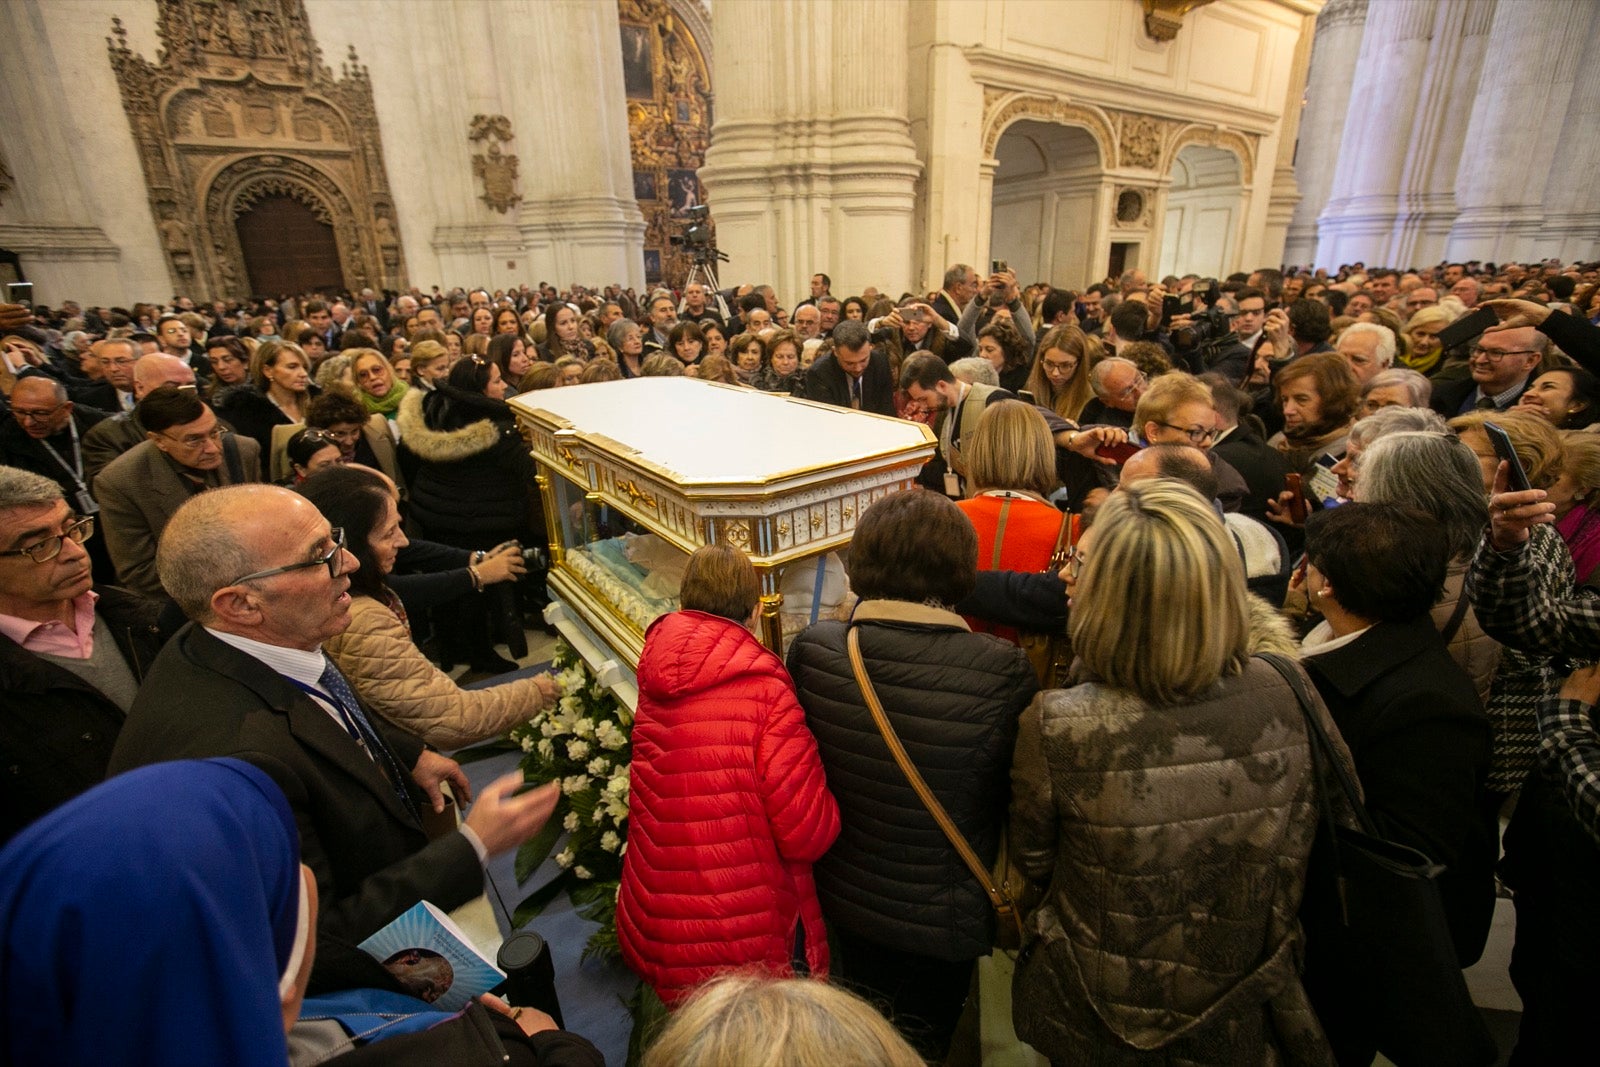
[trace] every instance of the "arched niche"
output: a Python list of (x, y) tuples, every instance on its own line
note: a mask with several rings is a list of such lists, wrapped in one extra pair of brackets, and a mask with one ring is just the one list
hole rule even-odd
[(995, 166), (991, 201), (990, 258), (1005, 261), (1022, 280), (1049, 279), (1064, 284), (1079, 284), (1098, 273), (1097, 249), (1102, 239), (1106, 169), (1100, 143), (1090, 127), (1029, 118), (1011, 122), (994, 145)]
[(1190, 142), (1173, 155), (1166, 201), (1158, 272), (1162, 276), (1194, 273), (1207, 277), (1221, 277), (1234, 269), (1245, 209), (1240, 158), (1231, 150)]
[[(259, 155), (236, 159), (220, 170), (207, 187), (203, 197), (205, 229), (204, 238), (211, 249), (213, 268), (233, 291), (244, 291), (251, 276), (247, 263), (247, 250), (241, 241), (239, 219), (265, 201), (286, 199), (299, 203), (318, 222), (328, 228), (337, 257), (340, 278), (338, 288), (359, 288), (369, 284), (362, 269), (362, 238), (348, 195), (331, 176), (304, 160), (271, 155)], [(302, 248), (305, 264), (293, 264), (280, 276), (303, 277), (304, 284), (288, 289), (325, 288), (325, 249), (320, 243)], [(298, 253), (291, 247), (280, 254), (292, 256)], [(277, 291), (251, 294), (276, 297)]]

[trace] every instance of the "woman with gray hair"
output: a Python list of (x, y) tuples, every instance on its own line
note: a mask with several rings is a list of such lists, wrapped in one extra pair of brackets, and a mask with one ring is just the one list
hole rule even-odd
[(1338, 496), (1345, 500), (1355, 499), (1354, 487), (1359, 476), (1359, 457), (1365, 449), (1386, 435), (1403, 432), (1448, 432), (1448, 427), (1443, 417), (1426, 408), (1396, 406), (1383, 408), (1363, 418), (1353, 426), (1349, 435), (1345, 455), (1330, 469), (1338, 478)]
[(616, 354), (618, 367), (624, 378), (638, 377), (642, 371), (643, 348), (642, 331), (638, 324), (627, 318), (621, 318), (614, 321), (607, 330), (606, 341)]
[(1389, 406), (1427, 409), (1432, 393), (1432, 383), (1423, 375), (1407, 368), (1390, 368), (1375, 375), (1362, 389), (1360, 414), (1365, 417)]
[[(1491, 688), (1502, 654), (1501, 646), (1483, 632), (1463, 591), (1467, 571), (1489, 517), (1479, 464), (1469, 447), (1453, 434), (1434, 430), (1419, 432), (1391, 432), (1365, 446), (1356, 462), (1355, 499), (1365, 503), (1393, 503), (1414, 506), (1433, 517), (1443, 528), (1451, 558), (1441, 599), (1431, 611), (1432, 619), (1445, 640), (1452, 658), (1471, 678), (1485, 706), (1492, 709)], [(1389, 409), (1358, 423), (1357, 431), (1378, 419), (1395, 420), (1410, 409)]]

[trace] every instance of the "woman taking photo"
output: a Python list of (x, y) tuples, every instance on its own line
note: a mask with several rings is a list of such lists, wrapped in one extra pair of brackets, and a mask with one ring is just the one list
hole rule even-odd
[(883, 1005), (899, 1030), (933, 1063), (944, 1059), (979, 957), (992, 951), (997, 920), (989, 899), (890, 754), (852, 665), (851, 643), (858, 643), (863, 673), (921, 776), (982, 862), (991, 865), (997, 854), (1016, 719), (1037, 690), (1034, 671), (1018, 648), (973, 632), (951, 608), (976, 586), (977, 540), (971, 524), (950, 499), (913, 489), (878, 500), (862, 515), (851, 543), (848, 576), (860, 599), (850, 622), (822, 621), (806, 629), (792, 644), (787, 662), (841, 813), (840, 838), (815, 866), (818, 893), (838, 951), (833, 976)]
[(348, 353), (352, 359), (352, 370), (361, 400), (369, 413), (380, 414), (393, 423), (409, 387), (395, 377), (392, 367), (380, 353), (371, 349), (356, 349)]
[(1012, 772), (1011, 841), (1023, 873), (1049, 889), (1030, 917), (1013, 985), (1016, 1034), (1056, 1064), (1136, 1062), (1231, 1064), (1328, 1061), (1325, 1045), (1297, 974), (1298, 911), (1317, 819), (1312, 766), (1300, 704), (1278, 671), (1248, 654), (1249, 612), (1240, 555), (1209, 501), (1185, 484), (1150, 478), (1112, 493), (1063, 573), (1070, 600), (1069, 630), (1084, 683), (1041, 693), (1022, 716)]
[(1094, 396), (1089, 381), (1090, 342), (1077, 326), (1055, 326), (1045, 333), (1038, 344), (1038, 353), (1025, 387), (1034, 397), (1037, 403), (1049, 407), (1062, 417), (1074, 421), (1078, 419), (1084, 407)]
[[(393, 492), (375, 476), (356, 471), (308, 479), (298, 490), (313, 503), (333, 527), (344, 530), (347, 550), (361, 563), (350, 576), (351, 624), (344, 632), (324, 644), (324, 649), (368, 708), (439, 749), (453, 749), (502, 735), (556, 698), (558, 687), (549, 672), (484, 688), (462, 689), (423, 655), (412, 640), (410, 622), (400, 599), (386, 583), (400, 549), (408, 545)], [(475, 580), (481, 585), (489, 576), (475, 570)], [(496, 555), (494, 566), (505, 568), (505, 558)]]

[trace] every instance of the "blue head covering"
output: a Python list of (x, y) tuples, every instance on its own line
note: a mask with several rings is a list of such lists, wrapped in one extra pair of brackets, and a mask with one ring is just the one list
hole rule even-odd
[(299, 840), (294, 818), (280, 790), (264, 772), (239, 760), (165, 762), (120, 775), (72, 800), (21, 833), (0, 853), (0, 1062), (75, 1065), (286, 1065), (287, 1055), (279, 991), (280, 977), (293, 953), (300, 903)]

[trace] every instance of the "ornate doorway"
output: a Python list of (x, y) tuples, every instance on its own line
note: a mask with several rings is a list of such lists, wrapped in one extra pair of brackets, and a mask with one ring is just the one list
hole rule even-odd
[(340, 288), (342, 280), (338, 250), (332, 225), (318, 218), (308, 206), (289, 196), (272, 196), (260, 200), (237, 218), (235, 225), (252, 297), (277, 296), (304, 291), (334, 292)]

